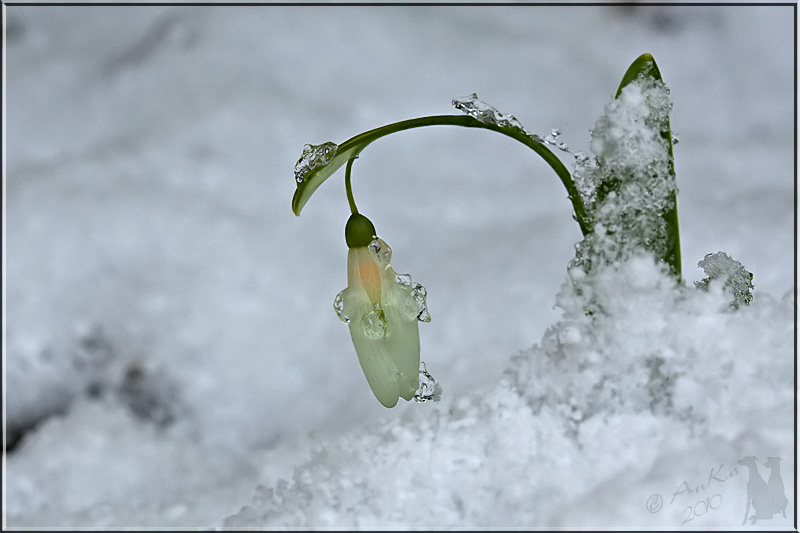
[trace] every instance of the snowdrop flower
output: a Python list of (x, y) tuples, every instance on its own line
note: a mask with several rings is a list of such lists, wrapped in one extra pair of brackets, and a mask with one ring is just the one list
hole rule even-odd
[(341, 321), (349, 325), (350, 333), (361, 367), (374, 394), (380, 403), (388, 408), (394, 407), (400, 397), (411, 401), (419, 387), (420, 347), (418, 321), (430, 322), (425, 300), (426, 292), (421, 284), (413, 284), (409, 275), (396, 273), (391, 264), (391, 249), (385, 242), (377, 237), (372, 223), (363, 215), (353, 214), (348, 221), (345, 230), (346, 241), (349, 248), (347, 270), (348, 286), (335, 298), (334, 307)]

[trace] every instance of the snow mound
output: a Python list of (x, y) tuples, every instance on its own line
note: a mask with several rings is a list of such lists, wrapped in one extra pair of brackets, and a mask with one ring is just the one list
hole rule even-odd
[[(686, 506), (710, 496), (689, 483), (682, 489), (681, 479), (707, 478), (706, 466), (722, 465), (713, 480), (724, 489), (711, 503), (713, 510), (693, 518), (703, 527), (739, 525), (746, 493), (743, 471), (732, 474), (740, 457), (782, 455), (786, 471), (792, 470), (792, 299), (755, 298), (751, 306), (733, 310), (721, 288), (700, 291), (680, 286), (651, 259), (637, 255), (619, 266), (600, 270), (591, 285), (604, 313), (587, 316), (570, 282), (565, 284), (557, 300), (564, 317), (546, 332), (541, 344), (513, 358), (502, 379), (493, 389), (454, 399), (451, 403), (406, 410), (403, 416), (317, 446), (310, 459), (296, 468), (291, 480), (282, 480), (272, 487), (259, 486), (253, 501), (223, 522), (223, 528), (275, 527), (412, 528), (441, 527), (610, 527), (634, 524), (644, 527), (674, 527), (683, 523)], [(663, 508), (654, 513), (648, 497), (663, 492)]]
[(91, 400), (80, 398), (75, 400), (66, 415), (50, 417), (28, 435), (7, 466), (9, 522), (16, 527), (94, 527), (99, 528), (114, 527), (133, 528), (195, 525), (212, 523), (231, 510), (227, 499), (217, 497), (220, 491), (245, 495), (236, 484), (238, 478), (250, 479), (246, 463), (230, 454), (204, 446), (185, 423), (165, 428), (142, 419), (113, 397)]

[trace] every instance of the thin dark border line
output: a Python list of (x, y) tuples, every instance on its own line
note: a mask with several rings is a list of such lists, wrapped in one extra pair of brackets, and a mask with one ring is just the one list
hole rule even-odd
[(450, 6), (465, 7), (558, 7), (631, 6), (642, 7), (646, 6), (705, 7), (734, 7), (738, 6), (753, 7), (796, 7), (797, 3), (789, 2), (772, 2), (768, 3), (748, 2), (726, 2), (722, 3), (706, 2), (646, 2), (544, 2), (540, 3), (528, 2), (513, 3), (507, 2), (498, 3), (484, 2), (382, 2), (375, 3), (355, 2), (235, 2), (228, 3), (218, 2), (199, 3), (179, 2), (19, 2), (2, 2), (6, 6), (162, 6), (194, 6), (198, 7), (207, 6), (215, 7), (228, 6), (236, 7), (249, 6), (317, 7), (328, 6), (359, 7), (446, 7)]
[[(690, 2), (644, 2), (570, 2), (556, 3), (552, 2), (542, 3), (494, 3), (482, 2), (468, 3), (446, 2), (424, 3), (406, 3), (390, 2), (384, 3), (320, 2), (296, 3), (286, 2), (264, 3), (248, 3), (244, 2), (230, 3), (137, 2), (104, 3), (84, 2), (49, 2), (45, 3), (29, 2), (3, 2), (3, 6), (101, 6), (105, 7), (122, 6), (209, 6), (213, 7), (232, 6), (307, 6), (311, 7), (330, 6), (426, 6), (438, 7), (443, 6), (475, 7), (489, 6), (512, 7), (561, 6), (684, 6), (717, 7), (754, 6), (779, 7), (788, 6), (793, 7), (795, 44), (794, 57), (794, 88), (795, 92), (794, 109), (794, 139), (795, 143), (794, 162), (794, 217), (794, 343), (795, 351), (794, 370), (795, 374), (794, 389), (794, 456), (795, 460), (794, 471), (794, 496), (797, 503), (798, 467), (796, 459), (798, 455), (798, 390), (797, 377), (798, 315), (797, 297), (798, 293), (798, 118), (798, 103), (797, 99), (798, 85), (797, 48), (797, 3), (791, 2), (762, 3), (756, 2), (727, 2), (723, 3), (703, 2), (694, 3)], [(795, 504), (794, 513), (794, 529), (798, 530), (798, 510)], [(5, 443), (5, 424), (3, 430), (3, 440)], [(3, 528), (7, 525), (3, 515)], [(2, 500), (5, 504), (5, 489)]]
[(794, 191), (794, 210), (795, 214), (794, 225), (794, 296), (794, 341), (795, 353), (794, 370), (795, 374), (794, 389), (794, 457), (795, 461), (794, 470), (794, 529), (798, 530), (798, 511), (797, 507), (798, 469), (797, 463), (798, 451), (797, 437), (798, 433), (798, 422), (797, 418), (798, 412), (797, 357), (798, 333), (798, 310), (797, 303), (798, 281), (798, 203), (798, 95), (797, 38), (798, 21), (797, 16), (797, 4), (794, 8), (794, 32), (795, 38), (794, 61), (794, 87), (795, 93), (794, 110), (795, 114), (794, 119), (794, 172), (795, 176)]

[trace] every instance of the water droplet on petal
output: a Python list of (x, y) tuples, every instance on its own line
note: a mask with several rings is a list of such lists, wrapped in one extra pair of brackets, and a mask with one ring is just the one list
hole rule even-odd
[(412, 283), (411, 275), (407, 274), (397, 274), (396, 277), (396, 282), (400, 285), (404, 287), (411, 287)]
[(350, 318), (345, 314), (344, 309), (343, 294), (346, 289), (341, 291), (337, 294), (333, 303), (333, 306), (336, 313), (341, 322), (347, 324), (350, 322)]
[(430, 322), (431, 318), (428, 310), (426, 301), (427, 291), (421, 284), (415, 284), (411, 292), (411, 295), (417, 303), (418, 309), (417, 319), (422, 322)]
[(419, 372), (420, 378), (419, 380), (420, 386), (413, 398), (416, 402), (423, 403), (429, 401), (439, 402), (442, 394), (442, 389), (441, 385), (437, 383), (431, 374), (427, 371), (426, 364), (421, 360)]
[(307, 173), (311, 170), (317, 167), (323, 166), (330, 162), (336, 154), (338, 147), (334, 142), (327, 142), (320, 145), (305, 144), (302, 153), (295, 166), (294, 172), (296, 181), (299, 183), (303, 182)]
[(406, 290), (401, 290), (401, 294), (399, 298), (396, 299), (394, 305), (397, 312), (405, 321), (412, 321), (418, 319), (419, 307), (415, 299), (410, 296), (410, 289)]
[(387, 328), (385, 314), (381, 308), (376, 306), (376, 308), (371, 311), (362, 318), (361, 324), (365, 335), (368, 337), (377, 339), (386, 336), (386, 326)]
[(377, 238), (370, 242), (369, 247), (370, 251), (374, 254), (377, 260), (385, 265), (391, 262), (392, 251), (388, 244), (380, 238)]

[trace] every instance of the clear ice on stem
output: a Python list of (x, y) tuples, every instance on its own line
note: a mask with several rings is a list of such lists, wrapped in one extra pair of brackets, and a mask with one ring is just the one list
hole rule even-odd
[(502, 127), (506, 127), (514, 129), (524, 134), (538, 142), (544, 142), (543, 138), (539, 135), (528, 132), (516, 118), (512, 115), (502, 113), (492, 106), (478, 99), (477, 93), (472, 93), (471, 95), (453, 100), (452, 104), (455, 108), (476, 119), (482, 122)]

